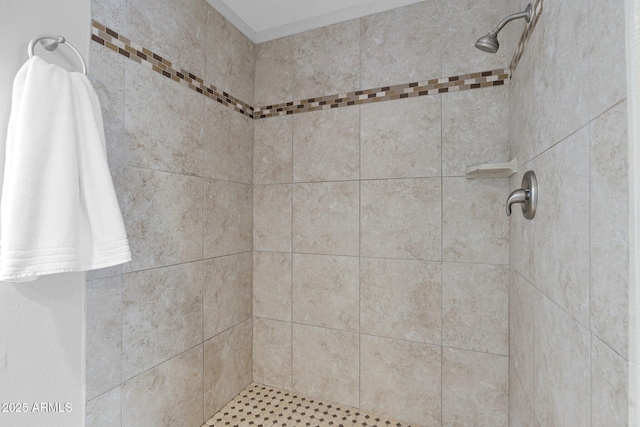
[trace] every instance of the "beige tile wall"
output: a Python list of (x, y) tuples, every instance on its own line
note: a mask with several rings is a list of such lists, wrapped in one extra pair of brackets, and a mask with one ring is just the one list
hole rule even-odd
[[(510, 356), (510, 425), (545, 426), (627, 426), (628, 290), (628, 213), (626, 92), (624, 25), (609, 25), (623, 22), (624, 5), (621, 0), (595, 2), (546, 0), (541, 17), (509, 84), (509, 136), (511, 155), (517, 156), (521, 171), (511, 179), (510, 189), (517, 189), (524, 171), (531, 169), (537, 173), (540, 190), (539, 212), (531, 222), (520, 215), (512, 215), (510, 225)], [(523, 8), (527, 1), (519, 1), (512, 9)]]
[[(366, 409), (423, 426), (448, 425), (507, 426), (508, 415), (508, 333), (509, 232), (503, 204), (508, 190), (508, 179), (466, 180), (465, 167), (476, 163), (510, 160), (507, 140), (508, 88), (502, 86), (474, 91), (420, 97), (256, 120), (254, 142), (254, 381)], [(508, 60), (472, 51), (453, 65), (451, 54), (443, 50), (440, 32), (449, 30), (439, 2), (425, 1), (403, 8), (257, 45), (256, 81), (270, 84), (256, 87), (256, 102), (264, 105), (458, 73), (466, 73), (502, 67)], [(504, 0), (495, 1), (493, 10), (474, 8), (473, 13), (495, 21), (495, 10), (504, 10)], [(441, 70), (447, 62), (448, 74)]]
[[(621, 0), (593, 3), (564, 0), (547, 4), (509, 85), (253, 121), (92, 43), (92, 79), (102, 102), (110, 163), (135, 258), (131, 264), (90, 273), (88, 289), (87, 425), (123, 426), (185, 421), (197, 426), (251, 380), (375, 411), (420, 425), (590, 425), (624, 424), (626, 407), (627, 206), (623, 27), (606, 24), (621, 21)], [(472, 48), (472, 42), (504, 15), (525, 7), (504, 1), (447, 3), (428, 1), (255, 46), (203, 0), (157, 1), (94, 0), (94, 18), (248, 103), (261, 106), (379, 86), (506, 67), (523, 28), (522, 21), (506, 27), (498, 55), (488, 55)], [(503, 217), (504, 198), (530, 167), (538, 171), (541, 188), (540, 212), (534, 221)], [(513, 179), (466, 181), (463, 170), (470, 164), (508, 160), (518, 155), (520, 171)]]
[[(90, 77), (97, 89), (104, 113), (109, 158), (133, 253), (133, 261), (121, 268), (90, 272), (88, 285), (87, 426), (200, 425), (252, 381), (252, 298), (253, 120), (92, 42)], [(179, 65), (203, 77), (216, 86), (253, 104), (254, 45), (203, 0), (160, 1), (134, 0), (94, 0), (94, 18)]]

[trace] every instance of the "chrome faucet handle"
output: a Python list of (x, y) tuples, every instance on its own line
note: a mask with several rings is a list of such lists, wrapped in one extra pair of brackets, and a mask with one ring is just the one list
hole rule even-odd
[(529, 199), (529, 192), (523, 189), (519, 189), (512, 192), (509, 196), (507, 202), (506, 208), (506, 212), (507, 216), (510, 216), (512, 212), (511, 208), (512, 204), (517, 203), (523, 203)]
[(533, 171), (529, 171), (524, 174), (522, 182), (522, 189), (515, 190), (509, 195), (506, 206), (506, 212), (507, 216), (511, 216), (511, 207), (514, 203), (518, 203), (522, 204), (522, 210), (526, 219), (531, 219), (535, 216), (537, 204), (537, 182), (535, 174)]

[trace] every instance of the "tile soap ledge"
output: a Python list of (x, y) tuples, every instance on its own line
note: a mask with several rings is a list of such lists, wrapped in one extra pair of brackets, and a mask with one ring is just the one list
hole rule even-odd
[(470, 166), (466, 167), (466, 179), (492, 178), (505, 178), (511, 176), (517, 172), (517, 157), (512, 160), (513, 161), (500, 163), (492, 163)]

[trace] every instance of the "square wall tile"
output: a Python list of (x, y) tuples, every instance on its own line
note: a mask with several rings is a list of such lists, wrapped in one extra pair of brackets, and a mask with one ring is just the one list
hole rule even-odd
[(627, 111), (625, 101), (596, 119), (590, 124), (590, 264), (591, 268), (590, 281), (591, 285), (589, 298), (591, 330), (622, 356), (627, 357), (628, 350), (629, 262), (629, 209)]
[(292, 218), (293, 188), (291, 184), (279, 184), (277, 185), (253, 185), (253, 250), (266, 251), (292, 252)]
[(204, 342), (204, 411), (205, 419), (209, 418), (223, 407), (248, 385), (252, 382), (252, 321), (248, 320)]
[(85, 413), (85, 427), (122, 427), (122, 413), (121, 409), (122, 403), (122, 388), (118, 386), (86, 402)]
[(508, 194), (508, 181), (504, 179), (481, 179), (471, 180), (457, 178), (443, 178), (443, 244), (444, 260), (454, 262), (467, 262), (483, 264), (508, 264), (509, 258), (509, 221), (504, 212), (506, 198)]
[(204, 267), (204, 340), (208, 339), (252, 317), (252, 253), (247, 253), (210, 259), (203, 261)]
[(254, 338), (253, 343), (253, 381), (262, 384), (287, 390), (291, 390), (292, 386), (292, 328), (291, 323), (259, 318), (254, 318), (253, 323), (254, 328), (253, 333)]
[[(625, 41), (625, 17), (625, 4), (623, 0), (607, 0), (609, 1), (588, 2), (588, 17), (589, 29), (588, 33), (589, 103), (590, 119), (594, 118), (616, 103), (626, 97), (626, 64)], [(620, 25), (611, 25), (612, 22), (620, 23)]]
[(590, 333), (557, 305), (546, 297), (542, 297), (535, 313), (534, 336), (534, 392), (533, 407), (540, 426), (573, 427), (579, 425), (590, 425)]
[(202, 208), (204, 193), (203, 180), (182, 175), (135, 168), (125, 168), (126, 190), (124, 200), (124, 221), (132, 254), (132, 261), (123, 266), (124, 272), (133, 271), (198, 260), (202, 258), (203, 213)]
[(184, 425), (193, 426), (200, 425), (203, 421), (203, 346), (199, 345), (125, 382), (122, 387), (122, 427), (133, 427), (163, 425)]
[(238, 113), (232, 108), (223, 105), (212, 99), (205, 98), (206, 116), (204, 130), (204, 158), (203, 173), (204, 177), (251, 184), (253, 179), (253, 120), (246, 116)]
[(359, 259), (355, 257), (293, 254), (293, 322), (304, 324), (357, 332), (359, 315)]
[(360, 270), (360, 333), (418, 342), (441, 344), (441, 264), (419, 261), (366, 258), (362, 258)]
[(207, 5), (208, 13), (205, 39), (206, 43), (205, 51), (206, 55), (206, 74), (203, 78), (209, 83), (250, 105), (254, 104), (255, 44), (215, 9)]
[(294, 35), (294, 98), (298, 100), (353, 91), (360, 88), (360, 20), (351, 20)]
[(534, 106), (532, 127), (536, 149), (534, 154), (538, 155), (586, 125), (589, 119), (589, 94), (590, 82), (593, 76), (589, 75), (589, 43), (591, 28), (588, 21), (589, 0), (557, 0), (552, 2), (545, 2), (543, 16), (539, 21), (527, 47), (533, 55), (533, 95), (530, 101)]
[[(110, 166), (123, 166), (125, 162), (124, 152), (125, 136), (124, 122), (125, 110), (125, 58), (121, 55), (96, 43), (91, 43), (90, 50), (90, 57), (91, 69), (88, 75), (98, 97), (102, 113), (108, 161)], [(96, 9), (109, 2), (99, 1), (93, 3), (94, 13)], [(123, 0), (114, 0), (118, 2)]]
[(361, 126), (360, 133), (361, 143), (360, 154), (362, 179), (427, 177), (440, 176), (442, 168), (441, 161), (441, 96), (424, 96), (395, 101), (361, 105)]
[(292, 183), (293, 159), (293, 148), (292, 135), (293, 117), (287, 116), (283, 117), (274, 117), (264, 120), (258, 120), (254, 122), (254, 184), (288, 183)]
[(125, 65), (125, 126), (126, 138), (125, 153), (127, 165), (144, 168), (201, 176), (203, 171), (203, 147), (204, 107), (205, 97), (151, 70), (132, 61), (127, 61)]
[(616, 425), (623, 426), (627, 425), (629, 408), (628, 397), (628, 373), (629, 367), (627, 361), (618, 355), (613, 350), (592, 334), (591, 339), (591, 427), (603, 427)]
[(524, 164), (528, 162), (534, 158), (536, 154), (534, 131), (532, 129), (533, 125), (533, 114), (536, 107), (532, 101), (533, 97), (533, 57), (531, 41), (536, 36), (535, 30), (520, 60), (518, 67), (512, 72), (508, 86), (509, 135), (508, 140), (510, 147), (510, 158), (517, 157), (519, 169)]
[[(125, 0), (97, 0), (92, 3), (91, 14), (92, 12), (92, 19), (111, 28), (122, 30), (126, 29), (128, 21), (127, 12), (125, 5)], [(93, 61), (92, 63), (92, 69), (93, 67)]]
[(253, 316), (285, 321), (291, 321), (292, 299), (292, 255), (288, 253), (265, 252), (253, 251)]
[(360, 114), (359, 106), (325, 110), (302, 114), (298, 114), (293, 117), (293, 177), (295, 182), (350, 180), (359, 179), (359, 152), (360, 142), (359, 138)]
[(293, 250), (296, 252), (341, 255), (358, 255), (359, 229), (359, 182), (328, 182), (326, 183), (294, 184), (293, 231)]
[(202, 327), (202, 306), (203, 302), (202, 291), (202, 262), (196, 262), (127, 274), (123, 276), (122, 365), (123, 379), (128, 379), (202, 342), (203, 336)]
[(376, 413), (410, 422), (415, 425), (430, 426), (441, 425), (441, 347), (370, 336), (361, 336), (361, 387), (360, 408)]
[(251, 251), (253, 246), (252, 241), (252, 185), (213, 180), (206, 183), (204, 207), (205, 211), (204, 232), (204, 258), (213, 257)]
[(496, 427), (508, 425), (509, 385), (509, 357), (454, 349), (443, 347), (442, 370), (442, 425), (447, 426), (477, 426)]
[(529, 400), (533, 402), (534, 392), (533, 388), (535, 375), (534, 370), (534, 338), (535, 314), (542, 304), (542, 294), (519, 274), (512, 270), (510, 282), (510, 289), (509, 304), (510, 362), (519, 378), (523, 391)]
[(447, 176), (465, 176), (466, 167), (487, 163), (506, 162), (511, 161), (508, 142), (509, 102), (508, 96), (509, 86), (499, 86), (478, 91), (464, 91), (445, 94), (442, 98), (442, 175)]
[(110, 277), (87, 282), (86, 335), (86, 395), (89, 400), (119, 385), (122, 380), (122, 316), (123, 312), (122, 299), (122, 276)]
[(412, 82), (441, 77), (441, 48), (440, 25), (443, 9), (437, 1), (426, 1), (361, 18), (361, 34), (362, 88), (370, 88)]
[(419, 179), (385, 180), (362, 181), (361, 186), (361, 255), (369, 257), (401, 258), (410, 259), (441, 260), (442, 219), (441, 198), (441, 178), (423, 178)]
[(534, 221), (535, 233), (534, 255), (535, 265), (534, 274), (535, 284), (543, 293), (562, 307), (583, 325), (589, 325), (589, 273), (590, 269), (589, 244), (589, 234), (590, 220), (589, 215), (582, 215), (578, 212), (588, 212), (590, 205), (588, 189), (589, 185), (589, 128), (584, 128), (536, 158), (536, 173), (540, 196)]
[(294, 392), (323, 399), (342, 404), (357, 407), (359, 403), (359, 334), (303, 325), (293, 324), (293, 388)]
[(291, 101), (293, 100), (294, 62), (293, 58), (294, 54), (294, 37), (290, 36), (268, 41), (255, 46), (256, 55), (255, 66), (255, 102), (256, 106), (266, 106)]
[(443, 345), (456, 348), (502, 355), (509, 355), (509, 266), (499, 266), (474, 264), (442, 263), (442, 308), (443, 316), (442, 335)]
[(126, 30), (114, 28), (118, 31), (123, 31), (127, 37), (157, 54), (172, 61), (178, 66), (204, 77), (207, 50), (206, 45), (206, 30), (211, 25), (207, 21), (207, 13), (210, 8), (206, 2), (194, 0), (142, 0), (130, 1), (124, 0), (127, 24)]

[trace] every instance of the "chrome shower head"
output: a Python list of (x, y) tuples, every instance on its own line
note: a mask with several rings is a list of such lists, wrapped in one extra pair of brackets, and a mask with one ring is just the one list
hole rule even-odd
[(497, 37), (498, 34), (507, 23), (515, 19), (525, 18), (525, 19), (528, 24), (531, 20), (533, 11), (532, 5), (528, 4), (527, 8), (522, 12), (516, 13), (509, 16), (504, 19), (490, 32), (476, 41), (475, 47), (483, 51), (490, 53), (496, 53), (499, 48), (499, 43)]
[(496, 53), (499, 48), (499, 43), (497, 37), (497, 33), (490, 32), (476, 41), (475, 46), (476, 48), (489, 53)]

